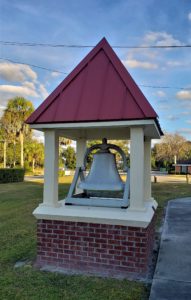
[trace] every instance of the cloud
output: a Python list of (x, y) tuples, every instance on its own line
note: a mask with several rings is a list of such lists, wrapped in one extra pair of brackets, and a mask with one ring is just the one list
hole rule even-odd
[(165, 97), (166, 95), (167, 94), (163, 91), (160, 90), (156, 92), (156, 95), (159, 97)]
[[(161, 70), (166, 70), (166, 67), (178, 67), (183, 65), (183, 63), (179, 61), (174, 60), (170, 60), (166, 62), (164, 55), (165, 52), (160, 53), (158, 49), (155, 49), (155, 51), (151, 51), (151, 49), (138, 49), (132, 49), (128, 51), (127, 59), (123, 60), (123, 62), (127, 68), (140, 68), (150, 70), (154, 69), (158, 69), (161, 65)], [(141, 40), (140, 46), (149, 46), (165, 46), (167, 45), (178, 46), (182, 45), (182, 42), (174, 37), (173, 35), (166, 32), (165, 31), (161, 32), (157, 32), (149, 31), (151, 32), (147, 32), (142, 38), (142, 42)]]
[(20, 96), (28, 98), (43, 98), (43, 99), (47, 98), (48, 94), (49, 94), (46, 89), (44, 85), (37, 82), (35, 84), (32, 82), (25, 81), (22, 85), (0, 85), (0, 97), (1, 101), (0, 105), (6, 106), (8, 99), (12, 98), (16, 96)]
[(191, 12), (189, 12), (188, 15), (188, 20), (191, 21)]
[(46, 89), (44, 85), (42, 84), (39, 85), (39, 90), (41, 95), (44, 99), (47, 98), (47, 97), (49, 94)]
[(150, 62), (146, 61), (142, 61), (134, 59), (127, 59), (123, 61), (124, 65), (128, 68), (136, 68), (151, 69), (157, 69), (158, 67), (159, 66), (155, 63)]
[(191, 90), (183, 90), (178, 92), (177, 91), (176, 97), (177, 99), (184, 100), (191, 100)]
[(163, 103), (159, 103), (157, 106), (160, 111), (166, 111), (170, 109), (170, 105), (164, 103), (163, 105)]
[(191, 128), (181, 128), (176, 132), (183, 135), (186, 134), (184, 135), (191, 134)]
[(45, 98), (49, 95), (44, 85), (37, 80), (37, 73), (30, 67), (26, 65), (12, 63), (4, 62), (0, 64), (0, 79), (7, 81), (7, 84), (0, 84), (0, 106), (6, 106), (9, 99), (17, 96), (21, 96), (29, 99), (32, 98)]
[(19, 10), (24, 13), (28, 15), (29, 14), (37, 16), (39, 15), (39, 11), (36, 7), (36, 6), (25, 3), (18, 3), (18, 1), (16, 1), (16, 3), (11, 4), (16, 7)]
[(26, 65), (12, 63), (6, 62), (2, 62), (4, 63), (0, 63), (0, 78), (7, 81), (12, 82), (22, 82), (26, 80), (30, 80), (34, 81), (37, 80), (37, 73), (32, 70), (32, 68)]
[(35, 138), (40, 142), (44, 143), (44, 133), (40, 131), (34, 130), (33, 131), (34, 138)]
[(26, 81), (24, 82), (23, 83), (24, 86), (30, 88), (28, 89), (32, 89), (35, 90), (35, 86), (34, 82)]
[(57, 77), (61, 75), (60, 72), (53, 71), (51, 74), (52, 77)]
[(37, 92), (33, 89), (30, 88), (26, 86), (22, 86), (8, 85), (0, 85), (0, 93), (3, 93), (11, 95), (17, 95), (25, 97), (38, 97), (38, 96)]
[(0, 105), (0, 118), (1, 118), (3, 114), (5, 109), (6, 109), (6, 107), (2, 105)]
[(191, 112), (188, 110), (184, 111), (183, 111), (178, 114), (182, 116), (191, 115)]
[(167, 119), (171, 121), (175, 121), (179, 119), (179, 117), (174, 115), (170, 115), (166, 117), (168, 118)]
[(158, 139), (152, 139), (151, 142), (151, 146), (152, 148), (157, 144), (161, 143), (162, 141)]
[(179, 61), (167, 61), (166, 65), (170, 67), (177, 67), (185, 65), (181, 62)]
[(179, 41), (180, 40), (174, 38), (172, 35), (165, 32), (155, 32), (149, 31), (144, 37), (144, 44), (148, 45), (163, 46), (168, 45), (179, 46), (183, 44)]

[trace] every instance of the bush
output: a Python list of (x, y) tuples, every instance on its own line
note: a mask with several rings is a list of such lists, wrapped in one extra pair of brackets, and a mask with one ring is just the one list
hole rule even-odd
[(22, 182), (24, 181), (24, 177), (25, 171), (24, 169), (7, 169), (3, 168), (5, 169), (0, 169), (0, 183), (4, 183), (17, 182)]

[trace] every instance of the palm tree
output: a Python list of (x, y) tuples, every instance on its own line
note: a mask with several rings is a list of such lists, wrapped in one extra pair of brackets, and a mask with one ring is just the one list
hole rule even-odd
[(28, 162), (31, 162), (32, 164), (32, 170), (34, 174), (35, 168), (36, 163), (41, 164), (43, 163), (44, 157), (44, 145), (36, 140), (32, 140), (25, 144), (25, 151), (27, 158)]
[(24, 140), (25, 136), (29, 136), (31, 133), (31, 131), (29, 127), (25, 122), (26, 120), (34, 110), (34, 108), (32, 102), (22, 97), (16, 97), (14, 98), (9, 100), (6, 108), (2, 117), (2, 123), (3, 127), (6, 132), (8, 137), (11, 139), (15, 146), (16, 139), (18, 138), (20, 142), (21, 150), (20, 163), (22, 168), (24, 165), (24, 159), (23, 150)]

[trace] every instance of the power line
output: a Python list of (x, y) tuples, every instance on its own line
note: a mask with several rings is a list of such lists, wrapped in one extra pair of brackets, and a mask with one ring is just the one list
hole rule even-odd
[(57, 44), (41, 43), (25, 42), (18, 42), (4, 41), (0, 41), (0, 44), (7, 46), (21, 46), (34, 47), (38, 46), (43, 47), (53, 47), (58, 48), (56, 47), (65, 48), (92, 48), (95, 46), (91, 45), (78, 45), (70, 44), (72, 45), (62, 44)]
[[(8, 58), (4, 58), (0, 57), (0, 60), (3, 60), (11, 62), (17, 64), (27, 65), (30, 66), (44, 70), (51, 72), (55, 72), (57, 73), (64, 74), (68, 75), (69, 73), (48, 68), (32, 64), (30, 64), (18, 61), (13, 60)], [(148, 85), (140, 84), (138, 85), (141, 87), (143, 87), (157, 89), (170, 89), (187, 90), (191, 90), (191, 87), (186, 88), (182, 87), (165, 86)]]
[(168, 86), (158, 86), (146, 85), (142, 85), (140, 84), (139, 86), (150, 88), (152, 88), (156, 89), (154, 88), (159, 89), (171, 89), (186, 90), (191, 90), (191, 87), (186, 88), (182, 87), (178, 87)]
[[(32, 47), (44, 47), (63, 48), (92, 48), (96, 45), (92, 45), (68, 44), (59, 44), (45, 43), (27, 42), (7, 41), (0, 41), (0, 44), (6, 46), (13, 46)], [(173, 49), (178, 48), (191, 48), (191, 45), (189, 44), (183, 44), (179, 45), (151, 45), (147, 46), (141, 45), (128, 45), (116, 45), (112, 46), (112, 48), (125, 49), (164, 49), (169, 48)]]
[(22, 62), (13, 60), (8, 58), (1, 58), (0, 56), (0, 60), (3, 60), (11, 62), (17, 64), (27, 65), (32, 67), (37, 68), (48, 71), (53, 72), (59, 73), (62, 74), (69, 74), (65, 72), (52, 69), (41, 66), (36, 65)]

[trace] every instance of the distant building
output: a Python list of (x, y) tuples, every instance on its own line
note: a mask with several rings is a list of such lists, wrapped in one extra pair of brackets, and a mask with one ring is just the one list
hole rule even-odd
[(185, 160), (177, 161), (177, 164), (173, 165), (175, 166), (175, 173), (178, 174), (191, 174), (191, 159), (187, 160)]

